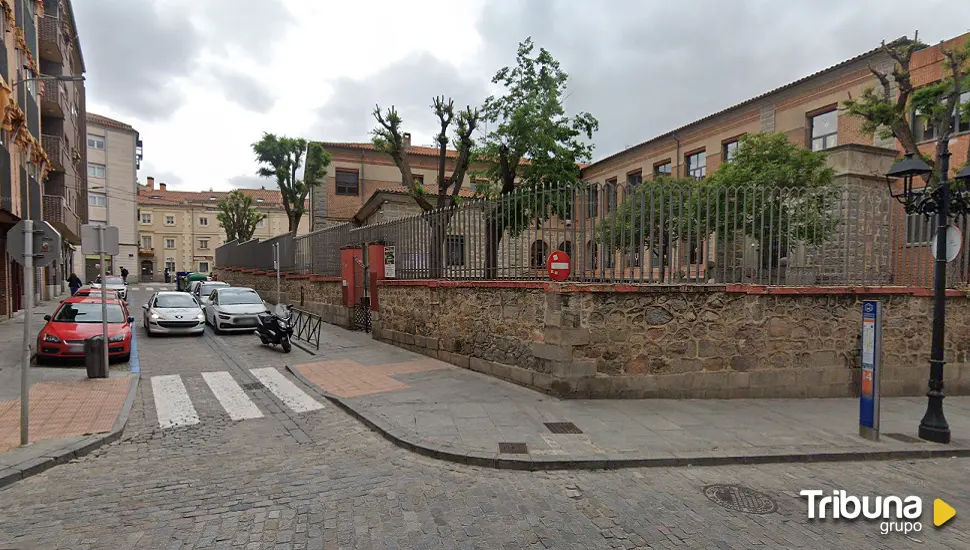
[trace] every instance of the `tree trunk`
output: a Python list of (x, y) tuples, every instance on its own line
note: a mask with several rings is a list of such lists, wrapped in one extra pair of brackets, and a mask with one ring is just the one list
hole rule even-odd
[(295, 211), (291, 211), (287, 213), (288, 221), (288, 232), (292, 233), (295, 235), (298, 230), (300, 219), (299, 215)]
[(456, 210), (454, 207), (446, 210), (438, 210), (427, 213), (427, 218), (431, 231), (430, 239), (429, 264), (428, 275), (430, 279), (440, 279), (444, 277), (445, 273), (445, 254), (444, 247), (450, 222)]
[(494, 280), (498, 278), (499, 264), (499, 248), (502, 241), (505, 227), (503, 223), (492, 215), (488, 215), (485, 222), (485, 267), (484, 278), (487, 280)]

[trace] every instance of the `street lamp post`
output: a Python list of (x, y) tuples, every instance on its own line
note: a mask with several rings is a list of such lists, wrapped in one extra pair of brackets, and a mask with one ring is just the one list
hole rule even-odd
[[(947, 256), (947, 232), (950, 216), (970, 214), (970, 198), (965, 187), (970, 180), (970, 166), (963, 168), (956, 176), (957, 186), (951, 190), (951, 184), (948, 180), (950, 154), (947, 140), (943, 140), (940, 156), (940, 182), (933, 188), (912, 189), (914, 177), (924, 178), (933, 172), (926, 162), (909, 152), (886, 173), (891, 196), (899, 201), (908, 215), (917, 214), (936, 217), (937, 223), (934, 271), (934, 299), (930, 365), (927, 396), (927, 409), (920, 423), (918, 435), (921, 439), (946, 444), (951, 441), (951, 433), (943, 411), (944, 387), (945, 307)], [(904, 188), (898, 192), (893, 190), (893, 181), (902, 178)]]

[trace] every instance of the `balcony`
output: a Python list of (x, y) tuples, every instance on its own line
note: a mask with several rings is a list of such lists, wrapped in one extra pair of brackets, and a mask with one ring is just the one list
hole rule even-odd
[(49, 158), (52, 172), (64, 172), (70, 163), (66, 149), (64, 145), (64, 139), (58, 136), (42, 135), (42, 146)]
[(41, 59), (59, 63), (63, 63), (63, 55), (61, 43), (59, 39), (60, 34), (60, 21), (56, 12), (52, 14), (47, 14), (39, 20), (39, 27), (38, 42)]
[(59, 119), (63, 119), (67, 110), (68, 98), (66, 86), (63, 82), (52, 81), (44, 82), (44, 91), (40, 98), (42, 115)]
[(138, 255), (141, 257), (153, 257), (154, 255), (154, 251), (153, 247), (146, 248), (142, 247), (140, 247), (138, 251)]
[(79, 217), (71, 210), (70, 210), (64, 197), (52, 195), (43, 195), (43, 218), (54, 226), (61, 234), (63, 239), (68, 242), (75, 245), (80, 244), (80, 229), (81, 225)]

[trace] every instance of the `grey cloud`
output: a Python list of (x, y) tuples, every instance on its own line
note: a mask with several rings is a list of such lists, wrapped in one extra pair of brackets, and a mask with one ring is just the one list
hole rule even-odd
[(167, 117), (180, 106), (184, 98), (177, 88), (172, 85), (172, 79), (188, 75), (200, 43), (200, 38), (184, 11), (161, 7), (153, 0), (104, 0), (95, 2), (85, 1), (74, 3), (81, 45), (87, 68), (87, 83), (89, 94), (101, 103), (108, 104), (119, 111), (146, 121), (151, 121)]
[[(783, 11), (765, 1), (716, 2), (692, 0), (647, 3), (635, 0), (605, 0), (595, 3), (564, 3), (547, 0), (487, 0), (477, 27), (488, 50), (481, 62), (484, 71), (512, 64), (518, 42), (531, 35), (538, 46), (548, 48), (570, 75), (570, 92), (566, 106), (569, 111), (589, 111), (601, 121), (594, 156), (598, 159), (874, 48), (884, 39), (891, 40), (920, 27), (922, 40), (933, 42), (966, 32), (966, 21), (970, 19), (970, 7), (939, 1), (920, 7), (926, 19), (915, 21), (910, 3), (900, 0), (869, 0), (847, 3), (834, 0), (820, 0), (809, 4), (787, 3)], [(930, 18), (930, 13), (947, 13), (946, 18)]]
[(295, 18), (286, 8), (280, 0), (207, 0), (203, 2), (193, 2), (192, 8), (201, 17), (206, 28), (207, 45), (218, 53), (239, 52), (249, 57), (268, 62), (273, 54), (272, 46), (278, 38), (282, 37), (290, 25), (295, 22)]
[(276, 189), (278, 188), (274, 179), (270, 178), (264, 178), (253, 175), (240, 175), (229, 178), (228, 182), (232, 188), (238, 188), (259, 189), (264, 187), (267, 189)]
[(214, 78), (222, 90), (226, 99), (234, 102), (246, 109), (259, 113), (267, 113), (275, 103), (275, 99), (264, 85), (256, 79), (236, 70), (224, 67), (213, 67), (208, 70), (209, 75)]
[(311, 128), (310, 139), (331, 141), (368, 141), (376, 122), (372, 115), (376, 103), (384, 109), (394, 106), (403, 120), (403, 130), (418, 136), (431, 136), (438, 131), (437, 120), (431, 107), (433, 97), (443, 95), (454, 99), (456, 108), (480, 105), (486, 96), (486, 80), (481, 78), (469, 79), (451, 65), (428, 54), (422, 54), (394, 64), (362, 80), (341, 79), (335, 82), (331, 99), (316, 112), (316, 121)]

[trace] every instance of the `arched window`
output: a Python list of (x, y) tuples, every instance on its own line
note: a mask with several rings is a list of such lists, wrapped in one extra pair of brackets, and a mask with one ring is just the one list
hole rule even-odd
[(537, 240), (531, 245), (530, 262), (530, 267), (537, 269), (543, 268), (545, 267), (547, 258), (549, 253), (548, 246), (543, 240)]
[(559, 246), (557, 250), (565, 252), (568, 256), (572, 257), (573, 254), (572, 249), (572, 243), (568, 240), (563, 242)]

